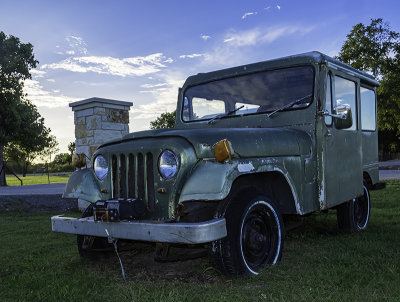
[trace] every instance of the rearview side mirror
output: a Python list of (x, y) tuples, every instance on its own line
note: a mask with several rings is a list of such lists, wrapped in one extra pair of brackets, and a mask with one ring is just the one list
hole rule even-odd
[(319, 112), (319, 115), (324, 116), (329, 116), (333, 117), (334, 124), (337, 129), (346, 129), (351, 127), (353, 123), (352, 120), (352, 114), (350, 105), (346, 104), (342, 104), (335, 106), (333, 109), (333, 113), (330, 113), (330, 112), (326, 110), (322, 111)]
[(338, 129), (346, 129), (351, 127), (353, 123), (352, 118), (352, 114), (350, 105), (346, 104), (341, 104), (333, 108), (333, 112), (332, 116), (334, 120), (335, 127)]

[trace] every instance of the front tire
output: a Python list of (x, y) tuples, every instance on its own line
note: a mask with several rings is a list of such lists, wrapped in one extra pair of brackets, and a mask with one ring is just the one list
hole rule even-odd
[(337, 208), (337, 216), (338, 224), (339, 228), (347, 232), (353, 232), (365, 230), (368, 224), (370, 215), (370, 198), (369, 191), (364, 183), (363, 190), (363, 195), (357, 198), (345, 203), (341, 205)]
[[(104, 251), (109, 245), (107, 239), (102, 237), (98, 237), (82, 235), (77, 235), (77, 246), (79, 254), (83, 259), (94, 260), (98, 260), (102, 256), (106, 255)], [(84, 212), (82, 218), (93, 216), (93, 206), (91, 203)]]
[(265, 194), (250, 193), (249, 191), (245, 191), (235, 197), (230, 204), (225, 214), (228, 235), (223, 239), (213, 242), (212, 251), (215, 266), (223, 273), (227, 275), (257, 275), (263, 267), (269, 264), (274, 264), (281, 259), (284, 239), (284, 228), (282, 218), (274, 202)]

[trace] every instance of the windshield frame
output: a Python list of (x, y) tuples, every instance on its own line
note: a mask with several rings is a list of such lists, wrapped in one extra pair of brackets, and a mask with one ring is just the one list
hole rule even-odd
[[(301, 110), (304, 110), (308, 108), (313, 104), (314, 100), (316, 80), (316, 72), (314, 64), (304, 63), (303, 64), (293, 65), (261, 70), (232, 76), (227, 76), (202, 82), (187, 86), (182, 93), (182, 102), (180, 108), (180, 118), (183, 123), (186, 124), (202, 122), (207, 122), (215, 118), (218, 114), (216, 116), (207, 118), (200, 119), (186, 120), (183, 117), (184, 111), (184, 107), (186, 95), (186, 91), (193, 87), (203, 85), (214, 82), (221, 81), (228, 79), (238, 78), (246, 76), (279, 70), (283, 70), (292, 68), (307, 67), (312, 67), (312, 78), (313, 78), (311, 90), (311, 100), (307, 106), (295, 108), (291, 107), (284, 110), (282, 112)], [(266, 115), (269, 113), (274, 111), (275, 109), (271, 110), (265, 111), (246, 113), (232, 114), (221, 113), (217, 119), (223, 119), (239, 117), (247, 116)], [(288, 101), (287, 104), (288, 104), (292, 101)]]

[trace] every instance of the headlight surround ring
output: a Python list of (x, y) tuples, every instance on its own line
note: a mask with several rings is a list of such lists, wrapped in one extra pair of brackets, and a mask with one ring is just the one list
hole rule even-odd
[(170, 179), (174, 178), (177, 174), (179, 170), (179, 160), (175, 153), (170, 150), (167, 149), (162, 152), (159, 157), (158, 162), (158, 169), (161, 176), (165, 179)]
[(107, 161), (105, 157), (101, 155), (97, 155), (94, 161), (93, 167), (95, 174), (96, 175), (98, 179), (102, 180), (107, 176), (108, 172), (108, 165)]

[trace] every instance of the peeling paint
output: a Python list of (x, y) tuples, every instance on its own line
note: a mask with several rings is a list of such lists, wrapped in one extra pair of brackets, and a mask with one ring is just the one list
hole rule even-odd
[(239, 172), (244, 173), (253, 171), (255, 169), (252, 163), (253, 162), (248, 162), (250, 163), (242, 163), (238, 164), (238, 166), (237, 167)]
[(293, 183), (290, 178), (290, 176), (288, 172), (285, 172), (280, 169), (274, 166), (273, 171), (277, 171), (281, 173), (285, 178), (290, 187), (295, 204), (296, 210), (298, 214), (302, 215), (304, 214), (301, 208), (299, 201), (298, 196), (293, 185)]
[[(322, 168), (320, 172), (321, 180), (320, 178), (319, 194), (319, 198), (320, 208), (323, 209), (325, 208), (325, 198), (326, 200), (325, 191), (325, 177), (324, 168)], [(324, 152), (322, 149), (321, 156), (322, 165), (324, 165)]]

